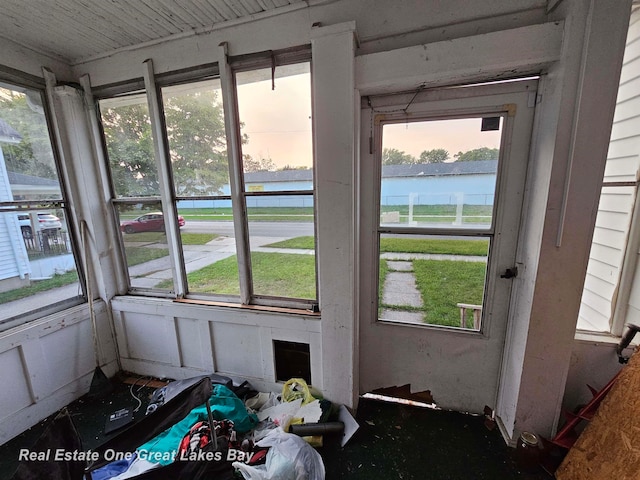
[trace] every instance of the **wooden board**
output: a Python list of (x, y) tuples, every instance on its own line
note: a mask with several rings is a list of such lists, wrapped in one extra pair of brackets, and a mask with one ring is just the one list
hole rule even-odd
[(640, 353), (636, 352), (624, 368), (609, 393), (602, 402), (593, 418), (568, 453), (555, 475), (558, 480), (600, 480), (604, 479), (631, 480), (640, 479)]

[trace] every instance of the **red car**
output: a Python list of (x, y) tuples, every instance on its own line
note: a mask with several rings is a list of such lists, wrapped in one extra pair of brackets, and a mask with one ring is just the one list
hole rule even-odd
[[(135, 219), (121, 222), (120, 229), (123, 232), (129, 234), (150, 231), (164, 231), (165, 229), (163, 214), (162, 212), (154, 212), (146, 214), (140, 216)], [(182, 216), (178, 216), (178, 223), (179, 227), (185, 226), (185, 221)]]

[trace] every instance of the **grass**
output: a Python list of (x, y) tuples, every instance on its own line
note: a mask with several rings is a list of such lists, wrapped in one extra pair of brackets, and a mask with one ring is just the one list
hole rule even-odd
[[(412, 211), (410, 219), (408, 205), (385, 205), (381, 207), (381, 213), (398, 212), (400, 223), (404, 223), (410, 220), (416, 221), (420, 223), (450, 223), (457, 218), (457, 205), (414, 205)], [(462, 223), (487, 224), (491, 222), (493, 211), (493, 206), (489, 205), (463, 205), (461, 214), (462, 218)]]
[[(316, 299), (315, 272), (315, 257), (310, 255), (269, 253), (261, 252), (252, 252), (251, 257), (254, 293), (258, 295), (277, 296), (293, 298), (310, 299)], [(193, 293), (212, 293), (232, 295), (239, 295), (239, 281), (236, 256), (233, 255), (187, 275), (189, 290)], [(158, 289), (171, 287), (171, 282), (165, 281), (157, 285)]]
[[(314, 211), (313, 207), (250, 207), (247, 209), (249, 221), (279, 221), (296, 222), (301, 221), (306, 222), (313, 221), (314, 215)], [(233, 218), (232, 208), (184, 208), (179, 210), (179, 214), (183, 216), (186, 221), (231, 221)]]
[[(129, 234), (124, 236), (125, 244), (125, 251), (127, 262), (129, 267), (167, 256), (169, 255), (168, 248), (151, 248), (148, 246), (127, 246), (127, 242), (136, 242), (151, 244), (158, 244), (162, 245), (166, 244), (166, 235), (162, 232), (142, 232), (135, 234)], [(219, 236), (214, 234), (191, 233), (181, 233), (182, 245), (203, 245)]]
[[(473, 256), (487, 256), (488, 248), (488, 240), (465, 240), (398, 238), (385, 237), (380, 240), (380, 251), (394, 253), (419, 253), (460, 255)], [(265, 246), (279, 248), (314, 249), (314, 236), (302, 236), (279, 242), (273, 243)]]
[(0, 293), (0, 304), (9, 302), (34, 295), (41, 292), (64, 286), (78, 282), (78, 276), (76, 270), (62, 274), (57, 274), (49, 279), (36, 281), (32, 281), (31, 285), (29, 286)]
[[(142, 233), (124, 234), (123, 237), (125, 244), (128, 242), (153, 243), (160, 243), (167, 244), (166, 236), (164, 232), (140, 232)], [(188, 233), (182, 232), (180, 233), (183, 246), (184, 245), (203, 245), (220, 236), (216, 234), (198, 233)]]
[[(313, 206), (306, 207), (248, 207), (248, 216), (250, 221), (285, 221), (292, 222), (313, 220), (314, 212)], [(441, 204), (439, 205), (414, 205), (412, 213), (414, 220), (423, 221), (431, 223), (450, 223), (457, 216), (457, 205)], [(231, 207), (222, 207), (220, 208), (180, 208), (179, 213), (188, 221), (211, 221), (215, 220), (224, 221), (232, 221), (233, 213)], [(463, 223), (477, 223), (486, 224), (490, 223), (493, 211), (493, 205), (468, 205), (464, 204), (462, 209)], [(382, 205), (380, 213), (399, 212), (401, 221), (406, 221), (409, 216), (409, 205)]]
[(417, 287), (421, 294), (424, 303), (425, 321), (430, 324), (453, 326), (460, 326), (460, 311), (456, 304), (463, 303), (482, 305), (484, 291), (484, 283), (487, 265), (483, 262), (465, 262), (446, 260), (415, 260), (413, 264)]
[(423, 300), (423, 310), (426, 324), (460, 327), (460, 311), (456, 304), (463, 303), (482, 305), (486, 267), (485, 262), (466, 262), (446, 260), (413, 260), (413, 266), (417, 287)]
[(166, 248), (130, 247), (125, 247), (126, 260), (129, 267), (144, 263), (156, 259), (165, 257), (169, 255), (168, 249)]

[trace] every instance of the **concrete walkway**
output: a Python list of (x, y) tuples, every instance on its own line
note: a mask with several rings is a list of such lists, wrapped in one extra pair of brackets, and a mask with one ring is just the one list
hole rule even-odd
[[(386, 305), (391, 305), (399, 307), (408, 307), (419, 308), (423, 306), (422, 296), (417, 288), (413, 268), (412, 262), (408, 260), (401, 261), (388, 261), (387, 266), (389, 270), (386, 276), (383, 288), (382, 303)], [(383, 309), (381, 313), (381, 319), (412, 323), (423, 323), (423, 312), (402, 311)]]

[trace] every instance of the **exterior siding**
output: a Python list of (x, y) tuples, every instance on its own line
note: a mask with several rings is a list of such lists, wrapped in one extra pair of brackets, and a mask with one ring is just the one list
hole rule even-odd
[[(603, 187), (600, 200), (577, 326), (581, 330), (610, 331), (619, 285), (622, 280), (622, 267), (626, 252), (632, 215), (637, 195), (637, 187), (631, 186), (622, 187)], [(636, 11), (632, 14), (625, 52), (604, 178), (604, 183), (615, 182), (636, 182), (640, 165), (640, 12)], [(640, 309), (640, 291), (633, 288), (629, 304)], [(636, 268), (637, 283), (633, 278), (634, 285), (640, 282), (640, 277)]]
[[(0, 291), (2, 291), (2, 281), (17, 277), (23, 279), (25, 275), (29, 273), (29, 264), (25, 245), (21, 235), (17, 217), (12, 214), (0, 215)], [(0, 144), (0, 201), (11, 201), (13, 198), (1, 146)]]

